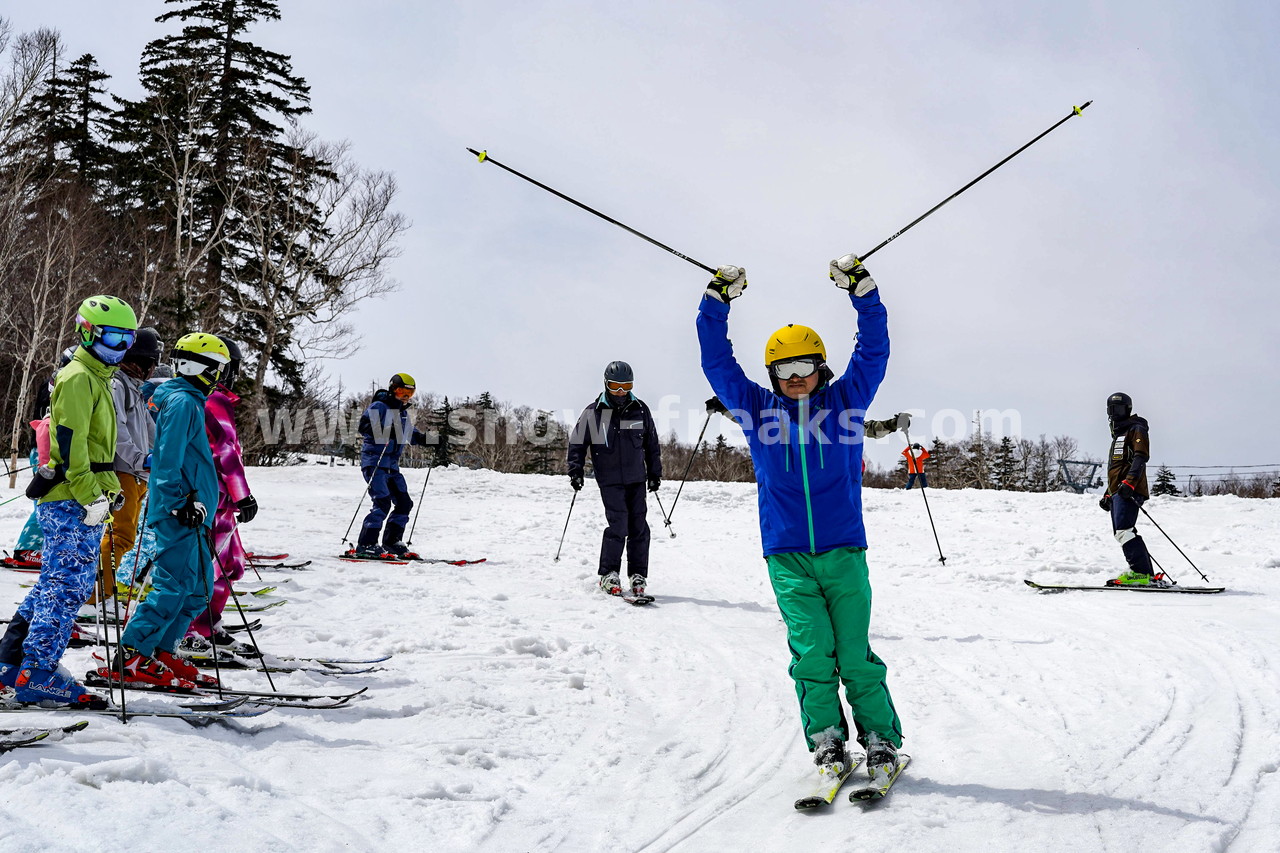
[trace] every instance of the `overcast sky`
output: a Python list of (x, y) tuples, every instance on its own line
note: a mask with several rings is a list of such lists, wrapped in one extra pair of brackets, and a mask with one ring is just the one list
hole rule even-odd
[[(583, 407), (599, 390), (602, 367), (615, 358), (635, 365), (638, 394), (653, 404), (669, 393), (693, 410), (711, 393), (699, 368), (694, 320), (706, 273), (464, 152), (474, 146), (708, 265), (747, 266), (751, 288), (733, 307), (730, 329), (747, 372), (763, 384), (762, 347), (768, 333), (789, 321), (814, 326), (826, 339), (833, 364), (843, 364), (852, 348), (855, 314), (825, 274), (830, 258), (864, 252), (1083, 102), (1095, 104), (867, 262), (889, 309), (893, 354), (871, 416), (917, 409), (920, 440), (943, 410), (1017, 410), (1024, 435), (1071, 434), (1097, 457), (1106, 453), (1105, 396), (1124, 389), (1152, 424), (1153, 463), (1190, 465), (1280, 463), (1270, 431), (1280, 415), (1277, 385), (1280, 245), (1279, 64), (1274, 49), (1280, 6), (1269, 3), (901, 2), (463, 2), (283, 0), (283, 21), (260, 26), (254, 39), (289, 55), (312, 87), (314, 111), (302, 123), (330, 139), (350, 139), (359, 163), (398, 175), (401, 210), (414, 221), (394, 270), (402, 291), (361, 309), (354, 321), (367, 339), (360, 354), (331, 369), (355, 386), (411, 371), (422, 388), (461, 397), (480, 393), (558, 411)], [(162, 34), (160, 0), (50, 0), (8, 5), (4, 13), (20, 32), (44, 25), (60, 29), (72, 55), (95, 53), (119, 94), (136, 95), (137, 62), (145, 42)], [(891, 437), (868, 452), (883, 465), (903, 444)]]

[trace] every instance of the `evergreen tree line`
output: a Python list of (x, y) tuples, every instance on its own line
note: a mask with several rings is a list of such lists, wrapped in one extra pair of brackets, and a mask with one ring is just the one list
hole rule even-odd
[(1223, 475), (1193, 476), (1180, 489), (1176, 476), (1168, 466), (1160, 466), (1151, 488), (1151, 495), (1186, 496), (1194, 497), (1230, 494), (1247, 498), (1280, 498), (1280, 479), (1273, 473), (1259, 473), (1247, 474), (1231, 473)]
[(12, 455), (28, 447), (36, 390), (53, 374), (60, 350), (74, 342), (73, 321), (82, 299), (99, 292), (119, 296), (133, 307), (143, 325), (155, 326), (168, 346), (189, 331), (206, 331), (237, 340), (246, 358), (237, 392), (249, 399), (243, 409), (307, 402), (308, 359), (343, 356), (356, 344), (343, 316), (355, 303), (395, 288), (385, 269), (408, 222), (392, 209), (397, 184), (390, 174), (360, 168), (345, 143), (323, 142), (297, 123), (309, 110), (310, 86), (292, 71), (290, 57), (253, 43), (251, 29), (280, 18), (277, 0), (157, 0), (158, 22), (170, 24), (173, 31), (145, 46), (137, 75), (143, 94), (135, 101), (113, 94), (92, 53), (75, 54), (53, 29), (19, 34), (0, 16), (0, 299), (0, 398), (6, 447)]

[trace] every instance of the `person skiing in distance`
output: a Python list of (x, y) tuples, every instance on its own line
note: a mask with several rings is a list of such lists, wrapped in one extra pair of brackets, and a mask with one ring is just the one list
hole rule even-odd
[(137, 317), (130, 306), (115, 296), (91, 296), (80, 305), (77, 317), (79, 344), (69, 364), (60, 370), (51, 397), (50, 427), (52, 436), (49, 465), (39, 468), (26, 494), (39, 500), (37, 509), (45, 539), (40, 577), (24, 599), (0, 641), (0, 683), (15, 689), (15, 701), (106, 708), (106, 699), (85, 689), (60, 663), (71, 636), (76, 612), (88, 597), (95, 580), (104, 523), (120, 495), (120, 484), (113, 467), (117, 443), (116, 418), (109, 382), (137, 334)]
[(901, 453), (905, 457), (908, 473), (908, 479), (904, 489), (910, 490), (918, 478), (923, 489), (928, 487), (927, 477), (924, 467), (925, 462), (931, 455), (928, 450), (918, 443), (913, 443)]
[(614, 360), (604, 370), (604, 392), (583, 411), (571, 435), (567, 453), (567, 465), (571, 487), (578, 492), (584, 483), (586, 457), (589, 450), (608, 525), (603, 533), (598, 570), (600, 589), (616, 596), (622, 593), (621, 573), (622, 559), (625, 551), (631, 592), (637, 596), (646, 594), (650, 539), (645, 491), (656, 492), (661, 486), (662, 468), (659, 438), (649, 408), (633, 394), (634, 372), (628, 363)]
[(419, 558), (402, 540), (414, 504), (398, 464), (405, 444), (424, 446), (428, 443), (426, 434), (414, 427), (408, 410), (416, 389), (416, 382), (409, 373), (395, 373), (386, 388), (376, 392), (372, 401), (362, 415), (358, 429), (363, 438), (360, 465), (373, 506), (364, 519), (353, 556), (366, 559), (412, 560)]
[[(886, 682), (887, 667), (870, 647), (869, 632), (872, 599), (865, 553), (867, 542), (862, 520), (861, 475), (863, 416), (885, 374), (889, 353), (887, 314), (875, 282), (857, 258), (849, 254), (831, 263), (829, 277), (847, 292), (858, 317), (856, 343), (848, 367), (838, 379), (828, 365), (825, 344), (813, 329), (798, 325), (783, 326), (767, 340), (764, 359), (772, 388), (752, 383), (736, 359), (728, 334), (730, 303), (747, 289), (745, 270), (731, 266), (721, 267), (706, 288), (697, 319), (703, 373), (745, 432), (755, 469), (763, 550), (774, 592), (787, 629), (792, 658), (789, 671), (795, 682), (805, 740), (821, 769), (843, 772), (849, 760), (845, 745), (852, 733), (867, 750), (867, 769), (873, 780), (887, 778), (895, 771), (904, 733)], [(839, 694), (843, 682), (856, 731), (851, 733)]]
[[(102, 541), (99, 571), (101, 588), (108, 599), (115, 593), (115, 574), (124, 556), (133, 546), (148, 482), (151, 450), (154, 439), (155, 425), (141, 392), (141, 385), (148, 380), (162, 356), (162, 344), (156, 330), (150, 327), (138, 329), (136, 340), (125, 356), (111, 382), (117, 427), (117, 441), (114, 465), (124, 499), (121, 507), (113, 512)], [(96, 605), (98, 596), (96, 588), (90, 595), (86, 605)]]
[(232, 583), (242, 578), (246, 568), (246, 555), (238, 531), (238, 524), (251, 522), (259, 509), (246, 478), (242, 450), (235, 423), (235, 409), (240, 399), (232, 390), (242, 363), (242, 351), (232, 339), (221, 337), (231, 358), (221, 378), (205, 402), (205, 427), (218, 476), (219, 496), (213, 526), (216, 579), (208, 608), (201, 610), (192, 622), (179, 649), (211, 653), (213, 642), (242, 653), (249, 650), (221, 627), (221, 617), (231, 593)]
[(1151, 558), (1144, 540), (1136, 531), (1136, 523), (1141, 506), (1149, 497), (1146, 465), (1150, 455), (1148, 421), (1133, 413), (1132, 400), (1128, 394), (1117, 392), (1107, 397), (1106, 408), (1112, 439), (1108, 468), (1108, 489), (1099, 503), (1102, 509), (1110, 513), (1115, 537), (1120, 544), (1129, 569), (1106, 583), (1113, 585), (1157, 586), (1166, 587), (1171, 585), (1162, 573), (1154, 574)]
[(231, 358), (225, 342), (208, 333), (190, 333), (178, 339), (171, 354), (176, 377), (157, 388), (151, 402), (158, 413), (147, 512), (147, 525), (156, 531), (156, 553), (151, 577), (153, 588), (138, 607), (122, 634), (116, 660), (96, 673), (116, 684), (190, 689), (215, 682), (177, 655), (178, 645), (197, 613), (205, 609), (214, 580), (209, 534), (213, 520), (207, 508), (218, 504), (217, 472), (205, 428), (205, 400), (216, 386)]

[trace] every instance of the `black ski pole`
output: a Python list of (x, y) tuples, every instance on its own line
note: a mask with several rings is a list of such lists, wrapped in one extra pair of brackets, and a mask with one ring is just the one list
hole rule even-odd
[[(116, 652), (113, 659), (110, 649), (105, 592), (107, 583), (98, 571), (99, 600), (101, 617), (100, 623), (102, 627), (101, 645), (109, 673), (115, 664), (119, 664), (120, 684), (120, 722), (127, 724), (127, 706), (125, 694), (124, 664), (121, 639), (123, 631), (123, 625), (120, 619), (118, 597), (111, 595), (115, 612), (115, 622), (117, 635)], [(111, 572), (111, 582), (114, 594), (115, 578), (115, 533), (113, 519), (107, 523), (107, 534), (110, 551), (109, 565)], [(108, 678), (109, 690), (109, 698), (114, 698), (114, 686)]]
[(653, 493), (662, 513), (671, 538), (676, 538), (676, 534), (673, 529), (672, 530), (668, 515), (663, 507), (660, 497), (657, 491), (654, 491)]
[(611, 223), (648, 242), (710, 273), (715, 274), (717, 270), (690, 257), (568, 196), (493, 159), (484, 151), (467, 148), (466, 150), (477, 157), (481, 163), (489, 162), (533, 184), (562, 199), (571, 203), (604, 220)]
[(1177, 544), (1163, 529), (1147, 511), (1145, 507), (1139, 506), (1144, 514), (1170, 542), (1187, 561), (1197, 572), (1205, 582), (1210, 582), (1209, 579), (1183, 551)]
[(1161, 574), (1170, 581), (1173, 585), (1177, 586), (1177, 581), (1170, 576), (1169, 574), (1153, 555), (1148, 554), (1151, 560), (1160, 571)]
[(561, 551), (576, 500), (577, 490), (574, 490), (564, 528), (554, 560), (554, 562), (559, 562)]
[[(366, 487), (362, 492), (348, 527), (341, 540), (345, 544), (350, 544), (348, 537), (363, 503), (364, 497), (370, 493), (371, 485), (371, 477), (366, 483)], [(383, 449), (380, 453), (378, 460), (374, 467), (376, 473), (376, 470), (386, 452), (387, 444), (384, 443)]]
[(1073, 107), (1071, 112), (1044, 131), (1029, 141), (936, 205), (867, 252), (856, 256), (860, 261), (864, 261), (879, 250), (900, 236), (999, 168), (1036, 142), (1073, 117), (1081, 114), (1092, 102), (1091, 100), (1078, 107)]
[[(216, 636), (216, 626), (211, 601), (211, 592), (209, 582), (209, 572), (204, 571), (203, 556), (200, 546), (201, 537), (197, 533), (198, 567), (200, 571), (206, 605), (206, 614), (208, 621), (210, 633), (209, 641), (211, 649), (219, 698), (223, 698), (223, 687), (220, 671), (220, 664)], [(216, 559), (217, 552), (212, 527), (208, 535), (208, 545), (212, 556)], [(235, 598), (231, 591), (231, 581), (227, 579), (230, 597)], [(213, 567), (213, 561), (210, 562), (210, 571)], [(218, 564), (221, 572), (221, 564), (219, 559)]]
[(684, 485), (688, 477), (695, 459), (700, 447), (711, 417), (715, 413), (727, 414), (728, 411), (717, 397), (713, 396), (705, 403), (707, 413), (694, 448), (687, 463), (671, 507), (670, 513), (665, 516), (665, 525), (671, 527), (671, 516), (674, 512)]
[[(228, 578), (229, 590), (229, 598), (234, 604), (240, 615), (246, 631), (260, 663), (264, 674), (273, 692), (277, 690), (272, 678), (265, 656), (256, 640), (252, 628), (245, 612), (231, 586), (231, 582)], [(216, 632), (213, 628), (211, 619), (211, 642), (214, 651), (215, 665), (217, 660), (218, 652), (216, 637)], [(215, 552), (214, 557), (219, 569), (226, 579), (226, 572), (219, 557)]]
[[(938, 536), (927, 498), (927, 487), (924, 480), (923, 464), (921, 462), (919, 474), (921, 478), (921, 492), (924, 502), (931, 527), (939, 553), (939, 561), (945, 565), (946, 558), (943, 553)], [(907, 449), (911, 464), (909, 467), (916, 467), (915, 457), (909, 435), (909, 428), (904, 428), (904, 435), (907, 442)], [(910, 469), (907, 474), (910, 476)]]
[(407, 542), (409, 545), (413, 544), (413, 535), (416, 528), (416, 524), (422, 503), (425, 497), (425, 493), (430, 477), (431, 472), (434, 466), (429, 465), (427, 474), (420, 494), (420, 498), (418, 504), (415, 508), (414, 516)]

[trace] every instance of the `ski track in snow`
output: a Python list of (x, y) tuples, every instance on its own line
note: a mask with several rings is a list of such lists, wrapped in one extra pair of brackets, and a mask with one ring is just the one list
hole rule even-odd
[[(348, 657), (395, 653), (378, 673), (337, 678), (315, 673), (274, 674), (280, 690), (371, 689), (344, 709), (275, 711), (258, 718), (197, 730), (178, 720), (119, 721), (94, 715), (86, 732), (0, 756), (0, 851), (179, 850), (224, 846), (273, 850), (644, 851), (891, 849), (918, 851), (1274, 851), (1280, 848), (1280, 612), (1271, 593), (1280, 563), (1280, 500), (1161, 499), (1147, 508), (1226, 594), (1187, 596), (1102, 592), (1037, 594), (1022, 579), (1096, 583), (1115, 573), (1123, 561), (1095, 496), (932, 491), (929, 499), (947, 562), (941, 565), (918, 492), (867, 490), (865, 498), (875, 602), (871, 641), (885, 661), (914, 762), (887, 801), (800, 813), (791, 804), (810, 788), (813, 770), (800, 733), (784, 633), (760, 557), (754, 484), (691, 483), (684, 488), (670, 539), (652, 502), (651, 607), (636, 608), (597, 592), (594, 573), (604, 515), (591, 483), (579, 496), (559, 563), (552, 560), (570, 499), (566, 479), (450, 469), (433, 473), (413, 545), (425, 556), (489, 558), (476, 566), (351, 564), (333, 558), (363, 484), (356, 469), (317, 466), (249, 471), (263, 512), (241, 531), (249, 548), (314, 559), (310, 571), (261, 570), (263, 578), (292, 577), (276, 594), (290, 602), (265, 614), (257, 638), (270, 653)], [(1202, 582), (1145, 517), (1138, 525), (1157, 559), (1186, 586)], [(0, 509), (0, 542), (11, 545), (31, 505), (19, 500)], [(67, 724), (71, 715), (0, 713), (1, 726)], [(0, 575), (7, 617), (32, 575)], [(76, 673), (89, 667), (88, 650), (71, 650), (65, 661)], [(233, 672), (232, 686), (266, 685), (261, 674)], [(415, 495), (424, 471), (407, 472)]]

